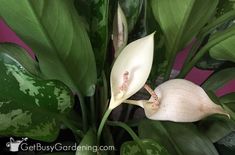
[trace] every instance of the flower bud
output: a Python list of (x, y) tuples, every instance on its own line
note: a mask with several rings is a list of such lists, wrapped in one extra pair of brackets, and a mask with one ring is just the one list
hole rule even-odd
[(119, 3), (118, 4), (117, 13), (115, 15), (113, 23), (113, 44), (115, 52), (115, 58), (119, 55), (123, 48), (126, 46), (128, 38), (128, 28), (126, 18)]
[(222, 108), (222, 107), (216, 104), (211, 100), (203, 89), (199, 86), (189, 81), (182, 79), (174, 79), (165, 82), (158, 86), (154, 91), (158, 97), (159, 103), (158, 108), (153, 108), (151, 102), (152, 98), (150, 98), (150, 101), (143, 104), (146, 116), (150, 119), (155, 120), (164, 120), (178, 122), (192, 122), (200, 120), (210, 115), (215, 114), (223, 114), (229, 116)]

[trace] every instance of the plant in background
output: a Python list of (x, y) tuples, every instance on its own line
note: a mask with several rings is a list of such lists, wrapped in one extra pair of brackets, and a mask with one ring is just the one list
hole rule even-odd
[[(230, 81), (235, 79), (235, 30), (234, 23), (235, 17), (234, 2), (230, 0), (132, 0), (111, 1), (107, 0), (26, 0), (0, 0), (0, 16), (8, 25), (34, 52), (36, 58), (31, 58), (24, 49), (12, 43), (0, 43), (0, 135), (4, 137), (10, 136), (27, 137), (33, 140), (53, 144), (60, 141), (63, 145), (78, 143), (78, 148), (84, 146), (115, 146), (116, 150), (92, 150), (86, 149), (67, 152), (58, 152), (50, 154), (113, 154), (132, 155), (136, 154), (173, 155), (217, 155), (234, 154), (235, 148), (234, 142), (235, 120), (235, 92), (229, 92), (225, 95), (221, 96), (216, 95), (217, 90)], [(200, 86), (185, 79), (194, 67), (214, 71)], [(173, 74), (175, 58), (187, 45), (191, 45), (183, 66), (177, 75)], [(34, 152), (39, 155), (43, 152)]]

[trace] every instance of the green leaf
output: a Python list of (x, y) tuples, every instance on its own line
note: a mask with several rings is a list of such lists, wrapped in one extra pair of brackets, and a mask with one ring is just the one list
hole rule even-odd
[[(33, 139), (50, 142), (56, 139), (60, 128), (61, 118), (69, 112), (73, 106), (73, 96), (71, 91), (61, 82), (53, 80), (45, 80), (29, 72), (37, 68), (37, 64), (30, 57), (26, 55), (24, 50), (19, 47), (9, 44), (0, 44), (0, 81), (1, 85), (0, 90), (0, 135), (9, 136), (29, 137)], [(28, 64), (25, 66), (21, 65), (23, 64)]]
[(217, 117), (215, 118), (208, 118), (203, 120), (199, 122), (198, 126), (200, 131), (204, 134), (214, 143), (216, 142), (227, 135), (233, 131), (235, 131), (235, 122), (227, 118), (223, 118)]
[(217, 10), (216, 16), (220, 16), (230, 11), (230, 10), (234, 10), (235, 8), (235, 1), (233, 0), (220, 0), (218, 5)]
[[(76, 155), (96, 155), (98, 150), (95, 150), (98, 149), (98, 147), (96, 141), (96, 134), (93, 129), (89, 129), (87, 133), (86, 134), (77, 148)], [(94, 148), (94, 149), (90, 149), (93, 148)]]
[(151, 1), (153, 12), (154, 14), (156, 19), (160, 25), (166, 37), (167, 44), (168, 48), (169, 46), (170, 52), (179, 52), (199, 31), (208, 21), (212, 16), (215, 11), (216, 7), (218, 3), (218, 0), (210, 1), (212, 0), (178, 0), (174, 1), (168, 0), (153, 0)]
[(225, 65), (225, 61), (216, 60), (212, 58), (211, 57), (209, 54), (210, 53), (207, 53), (197, 62), (196, 67), (203, 70), (215, 70), (222, 66), (224, 63)]
[(135, 25), (136, 24), (142, 9), (143, 4), (143, 0), (119, 0), (120, 5), (123, 10), (125, 17), (126, 15), (128, 26), (128, 32), (131, 32), (133, 29)]
[(100, 76), (102, 70), (106, 59), (108, 42), (109, 40), (109, 32), (108, 30), (109, 26), (108, 22), (109, 12), (109, 0), (76, 0), (75, 3), (76, 7), (78, 11), (85, 19), (88, 25), (90, 40), (91, 38), (91, 42), (95, 55), (98, 75)]
[(235, 103), (235, 92), (233, 92), (228, 94), (227, 94), (221, 97), (220, 98), (220, 102), (224, 104), (229, 103), (233, 103), (231, 102)]
[(173, 1), (169, 0), (151, 0), (152, 8), (155, 18), (158, 22), (165, 36), (166, 40), (165, 42), (167, 50), (166, 49), (167, 61), (167, 68), (164, 76), (164, 80), (169, 80), (170, 76), (173, 65), (177, 52), (181, 51), (192, 39), (192, 38), (198, 34), (200, 30), (204, 25), (208, 23), (208, 21), (213, 15), (216, 9), (217, 3), (218, 5), (218, 0), (210, 1), (212, 0), (177, 0)]
[(235, 122), (235, 93), (232, 93), (225, 95), (221, 97), (220, 96), (220, 101), (226, 111), (228, 111), (228, 112), (230, 115), (231, 119)]
[(149, 120), (145, 120), (140, 123), (139, 128), (139, 134), (141, 138), (153, 139), (164, 146), (168, 151), (170, 154), (177, 155), (218, 155), (218, 153), (213, 145), (213, 144), (208, 138), (204, 136), (197, 130), (193, 124), (189, 123), (184, 123), (162, 122)]
[(83, 26), (81, 23), (74, 7), (73, 0), (42, 0), (38, 1), (32, 0), (22, 0), (17, 2), (14, 0), (1, 0), (0, 10), (0, 14), (7, 23), (33, 50), (36, 54), (39, 61), (40, 68), (45, 77), (49, 79), (56, 79), (62, 81), (74, 91), (80, 91), (84, 95), (91, 95), (94, 93), (96, 78), (96, 70), (94, 57), (88, 36)]
[(210, 55), (214, 58), (218, 60), (228, 60), (234, 62), (235, 62), (235, 53), (234, 48), (235, 50), (235, 43), (234, 45), (235, 39), (235, 35), (232, 36), (222, 41), (218, 44), (217, 44), (211, 48), (209, 52), (210, 52)]
[(235, 67), (231, 67), (233, 68), (227, 68), (223, 70), (213, 73), (202, 85), (203, 88), (209, 90), (213, 91), (214, 92), (219, 88), (220, 88), (226, 84), (228, 82), (234, 79), (235, 79)]
[(123, 155), (169, 155), (168, 151), (161, 145), (156, 142), (156, 141), (149, 139), (144, 139), (146, 140), (141, 140), (143, 150), (144, 149), (145, 149), (147, 154), (143, 154), (143, 153), (137, 142), (133, 141), (129, 141), (122, 144), (120, 154)]

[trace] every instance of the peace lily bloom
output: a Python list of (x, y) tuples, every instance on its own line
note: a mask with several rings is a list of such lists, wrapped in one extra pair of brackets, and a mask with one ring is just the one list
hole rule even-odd
[(210, 115), (215, 114), (222, 114), (230, 117), (228, 113), (225, 112), (221, 106), (216, 104), (211, 100), (203, 89), (199, 86), (187, 80), (181, 79), (174, 79), (165, 82), (158, 86), (154, 91), (156, 95), (158, 100), (157, 104), (153, 104), (154, 99), (152, 96), (147, 102), (143, 100), (141, 101), (137, 101), (139, 106), (143, 107), (147, 118), (154, 120), (161, 120), (179, 122), (192, 122), (200, 120)]
[(97, 134), (98, 140), (99, 141), (102, 130), (105, 123), (108, 117), (112, 110), (133, 95), (143, 87), (144, 87), (151, 70), (153, 60), (154, 48), (154, 33), (153, 33), (145, 37), (137, 40), (127, 45), (122, 51), (117, 58), (112, 68), (110, 80), (111, 88), (111, 98), (110, 103), (108, 109), (105, 113), (100, 124)]
[(116, 60), (113, 66), (111, 73), (110, 81), (111, 85), (111, 100), (109, 105), (109, 109), (113, 109), (119, 105), (124, 101), (126, 100), (138, 91), (144, 86), (147, 80), (151, 70), (153, 60), (154, 48), (154, 33), (152, 33), (152, 34), (140, 39), (133, 42), (126, 46), (120, 54)]

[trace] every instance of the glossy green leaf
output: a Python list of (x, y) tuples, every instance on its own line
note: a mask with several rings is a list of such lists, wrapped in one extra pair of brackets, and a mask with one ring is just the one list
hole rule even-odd
[(140, 13), (142, 9), (143, 3), (144, 0), (119, 0), (120, 5), (123, 10), (125, 17), (126, 15), (128, 26), (128, 32), (131, 32), (133, 29), (135, 25), (136, 24), (139, 17)]
[(93, 129), (89, 129), (88, 131), (82, 140), (77, 148), (76, 155), (96, 155), (98, 150), (97, 151), (98, 147), (96, 141), (96, 134)]
[(84, 95), (92, 95), (94, 91), (96, 79), (96, 70), (94, 57), (88, 36), (83, 26), (81, 23), (74, 7), (73, 0), (42, 0), (38, 1), (32, 0), (23, 0), (19, 1), (11, 0), (1, 0), (0, 10), (0, 14), (7, 23), (33, 50), (36, 54), (39, 61), (40, 68), (45, 77), (49, 79), (56, 79), (62, 81), (74, 91), (80, 91)]
[(177, 0), (173, 1), (169, 0), (152, 0), (151, 2), (154, 15), (156, 19), (160, 25), (165, 35), (168, 49), (172, 53), (179, 52), (199, 31), (208, 21), (212, 16), (215, 11), (216, 7), (218, 3), (218, 0), (210, 1), (212, 0)]
[(145, 120), (140, 123), (139, 128), (139, 134), (141, 138), (153, 139), (164, 146), (168, 151), (170, 154), (175, 155), (213, 155), (218, 155), (218, 153), (213, 145), (213, 144), (207, 137), (203, 135), (197, 130), (193, 124), (189, 123), (180, 123), (166, 122), (162, 122), (149, 120)]
[(198, 127), (202, 134), (204, 134), (214, 143), (216, 142), (227, 135), (233, 131), (235, 131), (235, 122), (227, 118), (222, 118), (217, 117), (213, 118), (208, 118), (199, 122)]
[(156, 142), (157, 141), (152, 140), (148, 139), (150, 140), (144, 139), (146, 140), (141, 140), (143, 150), (144, 148), (146, 152), (147, 153), (143, 153), (137, 142), (133, 141), (129, 141), (122, 144), (120, 154), (123, 155), (169, 155), (168, 151), (161, 145)]
[(218, 44), (212, 47), (209, 52), (210, 52), (210, 55), (214, 58), (220, 60), (228, 60), (234, 62), (235, 62), (235, 53), (234, 48), (235, 50), (235, 43), (234, 45), (235, 39), (235, 35), (233, 35), (233, 36), (226, 39), (227, 40), (222, 41)]
[[(0, 135), (9, 136), (14, 136), (27, 137), (38, 140), (47, 141), (52, 141), (56, 139), (59, 131), (61, 122), (61, 118), (69, 112), (73, 106), (73, 96), (71, 91), (61, 82), (53, 80), (44, 80), (41, 78), (30, 73), (34, 69), (36, 70), (37, 65), (30, 57), (25, 54), (25, 51), (17, 46), (9, 44), (0, 44), (0, 81), (1, 85), (0, 90)], [(26, 67), (21, 64), (27, 64)], [(25, 70), (29, 68), (29, 71)]]
[(91, 43), (93, 48), (96, 60), (97, 68), (99, 76), (100, 75), (105, 63), (107, 52), (107, 48), (109, 39), (110, 39), (108, 35), (109, 33), (109, 26), (108, 22), (109, 14), (109, 0), (76, 0), (75, 2), (76, 7), (78, 11), (85, 19), (88, 26), (90, 39), (91, 39)]
[(231, 68), (227, 68), (223, 70), (216, 72), (209, 77), (202, 85), (202, 87), (208, 90), (214, 91), (214, 92), (219, 88), (220, 88), (226, 84), (228, 82), (234, 79), (235, 79), (235, 68), (233, 67)]

